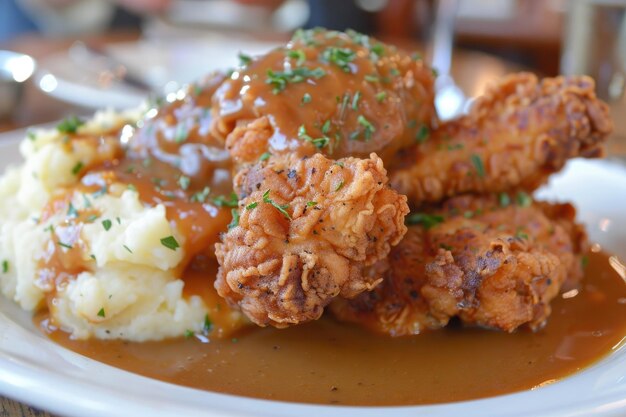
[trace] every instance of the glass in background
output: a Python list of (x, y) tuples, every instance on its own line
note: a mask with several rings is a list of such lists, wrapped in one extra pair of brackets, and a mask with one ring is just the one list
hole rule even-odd
[(598, 96), (609, 103), (615, 126), (615, 131), (609, 143), (608, 153), (610, 157), (626, 158), (626, 0), (571, 0), (568, 4), (568, 11), (563, 53), (561, 63), (561, 72), (566, 75), (575, 74), (588, 74), (596, 80)]

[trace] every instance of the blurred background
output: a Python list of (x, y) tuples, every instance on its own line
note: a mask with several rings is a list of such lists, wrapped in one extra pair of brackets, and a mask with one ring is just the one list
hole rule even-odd
[[(464, 110), (473, 97), (481, 93), (489, 82), (509, 72), (529, 70), (544, 76), (586, 73), (597, 79), (599, 96), (611, 103), (614, 115), (626, 114), (626, 0), (244, 0), (0, 0), (0, 131), (57, 120), (70, 113), (85, 114), (102, 107), (124, 108), (137, 105), (149, 94), (167, 94), (213, 70), (227, 68), (237, 63), (237, 52), (262, 53), (288, 39), (296, 28), (322, 26), (341, 30), (349, 28), (374, 35), (403, 48), (420, 51), (439, 70), (437, 106), (443, 118), (454, 117)], [(619, 134), (626, 136), (626, 117), (617, 117)]]

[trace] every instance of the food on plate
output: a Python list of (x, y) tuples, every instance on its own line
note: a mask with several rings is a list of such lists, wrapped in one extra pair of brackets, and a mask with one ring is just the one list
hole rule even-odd
[(388, 187), (386, 173), (382, 160), (373, 153), (369, 159), (345, 158), (335, 161), (318, 154), (308, 157), (294, 155), (271, 157), (239, 172), (235, 180), (235, 189), (240, 197), (240, 211), (238, 223), (225, 234), (215, 249), (220, 267), (215, 285), (220, 295), (238, 306), (256, 324), (264, 326), (268, 324), (280, 327), (318, 319), (326, 305), (335, 297), (352, 297), (364, 291), (370, 291), (381, 281), (381, 277), (363, 275), (363, 267), (385, 258), (393, 245), (399, 243), (407, 229), (403, 220), (408, 211), (405, 198)]
[(611, 127), (606, 105), (595, 97), (593, 81), (586, 77), (560, 77), (541, 81), (528, 73), (509, 75), (476, 100), (467, 115), (444, 124), (437, 120), (434, 103), (435, 72), (419, 58), (359, 33), (318, 30), (298, 31), (290, 43), (257, 58), (241, 54), (241, 66), (227, 73), (217, 73), (134, 112), (100, 112), (90, 121), (70, 117), (52, 130), (35, 130), (22, 145), (25, 164), (8, 169), (0, 181), (0, 290), (26, 310), (48, 309), (50, 328), (59, 328), (77, 338), (153, 341), (179, 337), (226, 339), (252, 324), (282, 328), (320, 319), (329, 303), (336, 317), (396, 337), (444, 327), (455, 316), (464, 324), (512, 332), (520, 327), (538, 330), (547, 322), (551, 302), (562, 291), (577, 287), (582, 275), (581, 263), (587, 247), (584, 230), (577, 223), (571, 205), (537, 202), (527, 195), (573, 157), (598, 157)]
[(525, 73), (510, 75), (489, 87), (485, 93), (474, 101), (467, 115), (443, 124), (411, 148), (401, 150), (393, 166), (388, 166), (393, 187), (407, 196), (411, 204), (416, 205), (422, 202), (435, 202), (454, 195), (469, 192), (479, 193), (500, 192), (520, 188), (530, 192), (546, 182), (549, 175), (562, 169), (568, 159), (576, 157), (601, 157), (604, 142), (612, 130), (612, 124), (606, 104), (595, 96), (593, 79), (584, 76), (547, 78), (540, 82), (535, 75)]
[(358, 323), (373, 330), (395, 336), (410, 335), (444, 327), (455, 316), (464, 324), (512, 332), (523, 325), (535, 331), (545, 325), (551, 311), (550, 303), (562, 290), (576, 288), (582, 276), (583, 257), (588, 250), (584, 228), (575, 222), (575, 210), (570, 204), (554, 204), (534, 202), (524, 192), (514, 195), (502, 194), (476, 197), (468, 195), (453, 197), (439, 206), (426, 208), (409, 216), (409, 232), (398, 246), (393, 248), (389, 257), (371, 268), (373, 275), (385, 274), (382, 283), (373, 290), (350, 300), (338, 300), (330, 307), (337, 319)]
[(241, 56), (243, 65), (216, 90), (213, 106), (213, 134), (225, 140), (226, 146), (237, 164), (254, 163), (268, 151), (272, 156), (296, 152), (304, 156), (320, 152), (336, 159), (343, 157), (367, 157), (374, 151), (388, 163), (396, 150), (413, 143), (416, 135), (436, 121), (434, 102), (434, 73), (417, 54), (411, 55), (365, 35), (350, 31), (346, 33), (313, 29), (298, 32), (286, 46), (259, 57)]
[(232, 310), (217, 295), (212, 285), (217, 268), (213, 245), (230, 221), (233, 203), (228, 153), (212, 145), (204, 120), (209, 112), (202, 110), (204, 83), (157, 108), (120, 114), (103, 112), (86, 122), (74, 117), (66, 119), (54, 129), (32, 131), (21, 147), (26, 163), (21, 166), (10, 168), (0, 181), (0, 251), (3, 263), (2, 292), (28, 310), (49, 309), (51, 326), (58, 327), (78, 338), (118, 338), (135, 341), (156, 340), (213, 330), (213, 336), (226, 335), (247, 322), (240, 313)]

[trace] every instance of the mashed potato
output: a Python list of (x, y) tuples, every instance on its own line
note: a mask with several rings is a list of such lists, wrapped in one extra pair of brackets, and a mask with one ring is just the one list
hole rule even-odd
[[(97, 196), (76, 192), (71, 195), (71, 206), (77, 210), (88, 209), (99, 213), (98, 220), (84, 223), (79, 229), (67, 226), (66, 213), (53, 210), (47, 214), (44, 209), (57, 189), (75, 186), (80, 179), (76, 172), (111, 157), (113, 150), (104, 143), (98, 148), (76, 140), (68, 147), (67, 136), (55, 129), (32, 132), (20, 147), (25, 161), (22, 165), (8, 168), (0, 180), (0, 291), (26, 310), (37, 310), (47, 301), (53, 322), (76, 338), (121, 338), (134, 341), (156, 340), (201, 331), (209, 310), (198, 296), (183, 297), (183, 281), (177, 278), (175, 271), (185, 256), (184, 243), (185, 237), (167, 217), (164, 205), (147, 206), (141, 202), (137, 192), (121, 184), (112, 184), (105, 195)], [(46, 245), (62, 245), (55, 250), (75, 250), (88, 268), (69, 280), (48, 279), (38, 265), (50, 252)], [(77, 129), (79, 134), (98, 135), (137, 119), (138, 114), (102, 112)], [(181, 246), (170, 249), (162, 244), (162, 238), (173, 238)], [(66, 236), (76, 242), (73, 246), (63, 242)]]

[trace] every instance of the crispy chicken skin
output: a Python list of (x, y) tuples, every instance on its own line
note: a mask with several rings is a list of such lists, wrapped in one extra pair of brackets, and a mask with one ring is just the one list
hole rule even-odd
[(530, 73), (519, 73), (508, 76), (487, 90), (484, 95), (476, 100), (468, 115), (442, 125), (420, 144), (400, 152), (396, 165), (389, 165), (392, 187), (408, 196), (410, 203), (417, 206), (422, 202), (435, 202), (451, 196), (469, 192), (499, 192), (519, 188), (530, 191), (544, 183), (550, 174), (559, 171), (568, 159), (575, 157), (600, 157), (603, 152), (602, 144), (612, 129), (607, 105), (595, 97), (593, 79), (584, 76), (548, 78), (540, 81)]
[(237, 193), (241, 196), (238, 224), (223, 235), (222, 242), (216, 245), (216, 253), (220, 267), (215, 285), (219, 294), (233, 304), (237, 304), (252, 321), (261, 326), (271, 325), (281, 327), (317, 319), (331, 300), (338, 296), (349, 298), (372, 289), (382, 278), (363, 274), (363, 267), (384, 259), (392, 246), (398, 243), (406, 232), (404, 218), (408, 211), (406, 199), (388, 187), (386, 173), (381, 159), (374, 154), (367, 159), (345, 158), (336, 162), (316, 153), (311, 157), (274, 157), (241, 171), (235, 180)]
[(412, 56), (367, 36), (350, 31), (346, 33), (320, 30), (300, 31), (286, 46), (259, 57), (251, 57), (220, 86), (213, 98), (213, 116), (212, 131), (215, 136), (223, 139), (236, 164), (255, 163), (265, 151), (277, 156), (295, 152), (305, 156), (320, 152), (335, 159), (348, 156), (366, 158), (374, 151), (385, 160), (399, 149), (414, 143), (417, 132), (425, 126), (429, 127), (437, 120), (434, 105), (434, 76), (432, 70), (417, 56)]
[(416, 334), (426, 330), (444, 327), (452, 317), (458, 317), (466, 325), (486, 327), (511, 332), (520, 327), (539, 329), (550, 315), (550, 302), (562, 288), (574, 288), (582, 276), (582, 255), (586, 250), (586, 236), (582, 227), (574, 222), (575, 210), (570, 204), (532, 203), (528, 197), (519, 198), (518, 204), (506, 204), (512, 199), (503, 194), (499, 202), (496, 196), (483, 197), (463, 196), (453, 198), (445, 202), (442, 208), (411, 215), (409, 219), (422, 224), (413, 225), (401, 243), (393, 249), (388, 259), (382, 261), (371, 267), (373, 275), (385, 274), (385, 279), (374, 291), (362, 294), (352, 300), (336, 300), (329, 308), (339, 320), (358, 323), (375, 331), (395, 336)]

